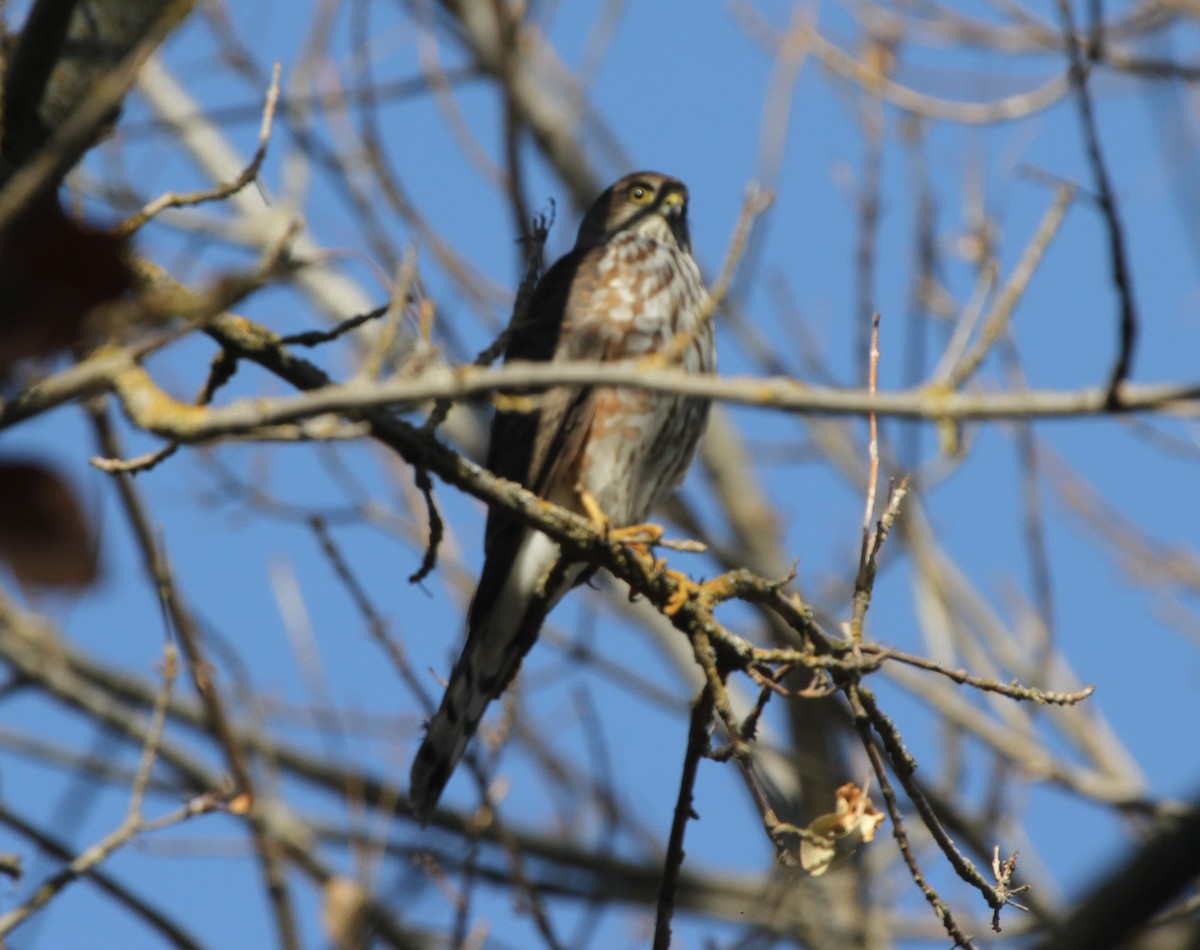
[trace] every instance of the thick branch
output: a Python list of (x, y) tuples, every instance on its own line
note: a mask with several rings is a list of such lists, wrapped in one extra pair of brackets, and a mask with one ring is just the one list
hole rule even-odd
[(495, 392), (511, 392), (558, 385), (614, 385), (709, 398), (720, 401), (787, 412), (836, 416), (866, 414), (933, 421), (974, 421), (1064, 419), (1127, 413), (1151, 413), (1189, 417), (1200, 415), (1200, 382), (1120, 386), (1119, 409), (1109, 406), (1107, 386), (1071, 390), (945, 393), (921, 389), (871, 394), (865, 390), (813, 387), (785, 377), (701, 377), (678, 370), (627, 363), (564, 362), (560, 363), (512, 362), (499, 367), (434, 367), (417, 376), (370, 383), (322, 386), (296, 398), (240, 400), (219, 408), (202, 409), (176, 402), (161, 391), (128, 353), (105, 349), (62, 373), (42, 381), (8, 402), (0, 402), (0, 430), (69, 401), (115, 387), (128, 413), (138, 427), (184, 442), (202, 442), (331, 413), (355, 413), (389, 406), (414, 407), (430, 400), (476, 398)]

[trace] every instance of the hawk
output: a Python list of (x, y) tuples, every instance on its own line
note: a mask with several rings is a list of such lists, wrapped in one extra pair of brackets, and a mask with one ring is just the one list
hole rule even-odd
[[(691, 253), (687, 222), (688, 191), (681, 181), (659, 173), (642, 172), (623, 177), (597, 199), (582, 220), (574, 248), (545, 274), (535, 290), (526, 317), (512, 326), (505, 360), (628, 360), (669, 352), (689, 372), (711, 372), (716, 364), (711, 302)], [(500, 476), (519, 483), (543, 499), (620, 529), (640, 522), (681, 483), (706, 423), (708, 401), (629, 388), (562, 386), (539, 396), (535, 411), (496, 411), (491, 430), (487, 467)], [(586, 564), (559, 565), (560, 550), (556, 542), (499, 507), (490, 509), (486, 527), (484, 568), (468, 612), (467, 640), (412, 766), (410, 797), (415, 816), (426, 822), (487, 708), (511, 682), (552, 606), (592, 571)]]

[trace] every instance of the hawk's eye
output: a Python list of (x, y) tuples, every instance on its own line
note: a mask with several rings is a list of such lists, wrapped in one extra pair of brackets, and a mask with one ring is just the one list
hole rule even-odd
[(630, 201), (635, 204), (647, 204), (653, 199), (653, 190), (649, 185), (642, 183), (636, 183), (630, 187), (628, 194)]

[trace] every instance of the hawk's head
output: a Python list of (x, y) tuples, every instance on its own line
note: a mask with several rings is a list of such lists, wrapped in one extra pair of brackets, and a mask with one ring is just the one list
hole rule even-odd
[(594, 202), (581, 223), (575, 249), (599, 245), (619, 232), (633, 230), (657, 240), (673, 243), (686, 251), (691, 250), (686, 217), (688, 194), (686, 186), (678, 179), (655, 172), (638, 172), (622, 178), (608, 189)]

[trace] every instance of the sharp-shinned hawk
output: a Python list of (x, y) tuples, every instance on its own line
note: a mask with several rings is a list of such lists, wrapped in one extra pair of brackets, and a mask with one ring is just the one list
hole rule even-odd
[[(583, 219), (574, 248), (544, 275), (537, 287), (525, 318), (511, 328), (506, 360), (628, 360), (672, 350), (688, 372), (711, 372), (716, 364), (710, 300), (691, 252), (686, 218), (688, 193), (682, 182), (662, 174), (643, 172), (623, 177), (596, 200)], [(548, 501), (581, 514), (601, 510), (614, 528), (640, 523), (683, 479), (706, 422), (707, 401), (625, 387), (563, 387), (539, 395), (534, 411), (497, 411), (491, 429), (488, 467), (498, 475), (521, 484)], [(488, 706), (512, 680), (550, 610), (567, 590), (586, 579), (590, 567), (577, 563), (558, 570), (559, 545), (502, 508), (494, 506), (487, 519), (483, 573), (469, 609), (467, 640), (412, 768), (410, 797), (416, 816), (426, 822)]]

